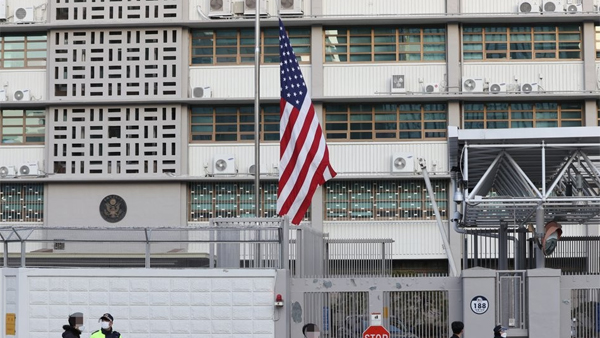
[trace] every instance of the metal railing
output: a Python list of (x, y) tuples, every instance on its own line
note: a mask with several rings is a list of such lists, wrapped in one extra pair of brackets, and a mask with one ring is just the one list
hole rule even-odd
[(159, 267), (290, 269), (292, 277), (301, 277), (390, 276), (392, 271), (392, 239), (367, 239), (345, 240), (331, 239), (308, 226), (289, 226), (283, 218), (256, 219), (252, 218), (212, 219), (208, 225), (174, 228), (94, 228), (23, 227), (0, 227), (0, 240), (2, 244), (3, 267)]

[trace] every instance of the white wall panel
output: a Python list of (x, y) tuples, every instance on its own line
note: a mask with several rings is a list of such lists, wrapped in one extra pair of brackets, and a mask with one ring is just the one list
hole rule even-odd
[(518, 0), (497, 0), (493, 1), (477, 0), (461, 0), (461, 13), (488, 13), (492, 14), (503, 13), (518, 13)]
[(395, 0), (391, 1), (387, 0), (328, 0), (323, 2), (323, 14), (328, 16), (337, 15), (385, 15), (408, 14), (424, 14), (422, 13), (433, 14), (444, 13), (446, 8), (446, 0), (418, 0), (414, 1), (404, 0), (403, 1)]
[[(190, 88), (211, 86), (213, 98), (254, 98), (254, 65), (248, 65), (246, 66), (221, 66), (199, 67), (191, 67), (190, 72)], [(261, 65), (260, 84), (261, 98), (276, 98), (280, 97), (279, 65)], [(307, 86), (310, 88), (310, 81), (311, 67), (304, 64), (301, 68)]]
[(19, 71), (12, 71), (6, 70), (0, 71), (0, 78), (2, 82), (2, 86), (7, 85), (5, 88), (10, 101), (13, 101), (13, 93), (18, 90), (30, 89), (31, 100), (47, 100), (46, 91), (46, 72), (37, 70), (24, 70), (20, 69)]
[[(412, 153), (415, 158), (423, 158), (427, 160), (428, 170), (432, 173), (444, 173), (448, 171), (447, 158), (447, 141), (435, 142), (359, 143), (338, 143), (332, 142), (328, 143), (331, 164), (340, 175), (349, 174), (389, 174), (391, 169), (391, 161), (393, 153)], [(189, 146), (189, 176), (206, 176), (205, 165), (211, 168), (213, 156), (217, 154), (234, 155), (239, 175), (246, 175), (249, 166), (254, 163), (254, 144), (210, 144), (205, 145), (193, 144)], [(278, 166), (279, 160), (279, 143), (261, 144), (261, 160), (265, 173), (271, 173), (277, 175), (272, 166)], [(418, 162), (414, 166), (418, 168)], [(416, 174), (405, 174), (412, 176)]]
[[(583, 61), (576, 61), (574, 62), (545, 62), (541, 63), (531, 62), (466, 62), (463, 67), (463, 78), (485, 78), (489, 83), (500, 82), (504, 82), (508, 84), (515, 84), (514, 78), (517, 77), (520, 83), (538, 83), (547, 91), (579, 91), (583, 90)], [(539, 80), (540, 74), (544, 80)]]
[[(418, 81), (420, 80), (426, 83), (436, 82), (441, 83), (445, 80), (446, 66), (444, 63), (421, 63), (417, 64), (396, 63), (392, 64), (327, 64), (323, 66), (324, 78), (324, 96), (352, 96), (361, 95), (361, 96), (386, 94), (390, 93), (391, 88), (390, 84), (392, 75), (405, 75), (405, 81), (407, 92), (422, 92), (422, 84)], [(394, 94), (400, 97), (407, 94)]]
[[(324, 222), (324, 232), (329, 234), (329, 238), (340, 239), (392, 239), (395, 241), (392, 245), (392, 254), (394, 259), (435, 259), (446, 258), (441, 235), (435, 222)], [(456, 256), (460, 253), (454, 253)]]
[(37, 162), (40, 169), (43, 169), (44, 159), (44, 145), (34, 146), (0, 146), (0, 165), (14, 166), (18, 168), (19, 165), (25, 163), (33, 163)]

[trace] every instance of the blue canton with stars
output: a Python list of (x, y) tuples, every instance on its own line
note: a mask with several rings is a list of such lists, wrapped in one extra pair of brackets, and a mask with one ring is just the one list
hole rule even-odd
[(279, 22), (280, 62), (280, 75), (281, 97), (291, 104), (297, 109), (300, 110), (307, 93), (307, 88), (296, 57), (282, 22), (280, 18)]

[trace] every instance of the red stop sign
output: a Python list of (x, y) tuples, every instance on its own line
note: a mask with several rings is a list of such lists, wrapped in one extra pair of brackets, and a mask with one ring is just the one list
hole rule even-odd
[(362, 335), (362, 338), (389, 338), (390, 336), (389, 332), (382, 326), (371, 326), (366, 329)]

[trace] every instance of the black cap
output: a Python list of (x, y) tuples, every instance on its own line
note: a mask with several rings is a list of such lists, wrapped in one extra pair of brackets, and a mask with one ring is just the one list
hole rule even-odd
[(100, 320), (105, 319), (106, 319), (112, 322), (114, 321), (114, 319), (112, 315), (108, 313), (103, 314), (100, 318)]
[(506, 331), (506, 328), (501, 326), (502, 325), (498, 325), (492, 330), (496, 333), (499, 333), (503, 331)]
[(83, 313), (79, 312), (74, 312), (76, 313), (71, 314), (68, 319), (69, 325), (73, 327), (77, 324), (77, 322), (76, 318), (82, 318), (83, 320)]

